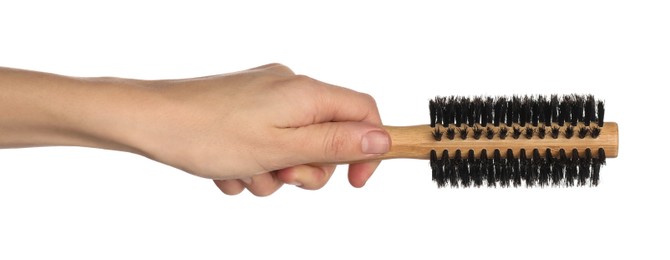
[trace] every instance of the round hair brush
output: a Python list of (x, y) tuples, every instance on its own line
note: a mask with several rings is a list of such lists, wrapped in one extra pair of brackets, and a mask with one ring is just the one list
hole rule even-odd
[(607, 157), (618, 157), (618, 124), (604, 121), (604, 102), (589, 95), (540, 96), (463, 97), (459, 96), (437, 97), (429, 101), (430, 125), (425, 125), (398, 127), (386, 126), (392, 140), (392, 148), (381, 159), (401, 158), (429, 159), (433, 178), (439, 187), (476, 187), (563, 186), (597, 186), (600, 178), (600, 169)]

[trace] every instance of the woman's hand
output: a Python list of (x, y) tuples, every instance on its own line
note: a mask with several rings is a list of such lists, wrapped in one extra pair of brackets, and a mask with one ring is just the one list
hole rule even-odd
[[(198, 176), (214, 179), (217, 186), (226, 194), (238, 194), (246, 188), (256, 195), (263, 196), (271, 194), (284, 183), (292, 184), (307, 189), (319, 189), (329, 180), (337, 164), (349, 161), (372, 160), (378, 155), (387, 152), (390, 147), (390, 137), (381, 127), (381, 120), (374, 100), (371, 96), (348, 89), (323, 83), (305, 76), (295, 75), (288, 67), (278, 64), (272, 64), (240, 72), (192, 79), (149, 82), (155, 87), (155, 95), (161, 95), (161, 101), (155, 102), (154, 111), (147, 111), (148, 117), (142, 126), (143, 134), (138, 143), (132, 145), (145, 152), (148, 157)], [(349, 164), (349, 182), (356, 187), (362, 187), (378, 165), (379, 161)]]

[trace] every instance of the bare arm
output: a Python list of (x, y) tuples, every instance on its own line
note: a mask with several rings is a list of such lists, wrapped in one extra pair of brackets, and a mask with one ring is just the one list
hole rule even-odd
[[(69, 146), (81, 146), (116, 150), (136, 153), (183, 170), (194, 175), (213, 179), (224, 193), (235, 194), (246, 188), (256, 195), (269, 195), (286, 182), (308, 189), (318, 189), (326, 183), (339, 162), (373, 159), (390, 149), (390, 139), (381, 126), (381, 120), (374, 101), (370, 96), (347, 89), (323, 83), (304, 76), (297, 76), (284, 65), (272, 64), (240, 72), (192, 79), (150, 81), (114, 78), (77, 78), (38, 72), (0, 68), (0, 147)], [(379, 162), (351, 164), (349, 174), (350, 183), (357, 187), (363, 186)]]

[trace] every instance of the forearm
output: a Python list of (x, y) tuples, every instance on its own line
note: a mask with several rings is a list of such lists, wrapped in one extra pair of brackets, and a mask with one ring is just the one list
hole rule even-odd
[(133, 123), (140, 120), (136, 109), (148, 95), (141, 94), (149, 90), (142, 87), (139, 81), (108, 78), (76, 78), (37, 72), (0, 68), (0, 148), (10, 148), (44, 146), (82, 146), (138, 152), (128, 144)]
[[(370, 160), (387, 151), (390, 146), (390, 139), (381, 126), (381, 120), (374, 101), (370, 96), (344, 88), (331, 85), (303, 76), (297, 76), (288, 68), (278, 63), (238, 72), (188, 79), (146, 81), (115, 78), (77, 78), (37, 72), (0, 68), (0, 148), (10, 148), (44, 146), (81, 146), (133, 152), (201, 177), (214, 179), (221, 190), (227, 194), (237, 194), (246, 188), (256, 195), (268, 195), (286, 182), (308, 189), (317, 189), (323, 186), (335, 169), (335, 164), (348, 161)], [(371, 162), (350, 165), (349, 178), (353, 186), (362, 187), (379, 162)]]

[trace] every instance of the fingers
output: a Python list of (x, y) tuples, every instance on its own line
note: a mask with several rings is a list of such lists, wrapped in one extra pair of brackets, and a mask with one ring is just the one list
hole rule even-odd
[(289, 85), (294, 92), (290, 95), (295, 99), (293, 107), (300, 110), (292, 111), (290, 107), (286, 110), (303, 115), (302, 120), (293, 120), (279, 127), (299, 127), (312, 124), (328, 122), (358, 121), (381, 125), (381, 120), (375, 100), (372, 96), (349, 89), (325, 83), (302, 75), (298, 75), (284, 82), (288, 87)]
[(224, 194), (229, 195), (236, 195), (242, 192), (245, 188), (245, 187), (240, 180), (213, 180), (216, 185)]
[(381, 119), (376, 102), (372, 96), (349, 89), (337, 86), (325, 84), (329, 86), (326, 91), (322, 91), (321, 100), (321, 106), (319, 110), (320, 114), (317, 118), (318, 122), (341, 121), (358, 121), (381, 125)]
[[(332, 175), (335, 168), (334, 164), (372, 160), (390, 150), (391, 144), (390, 136), (383, 128), (375, 100), (369, 95), (318, 81), (305, 76), (297, 76), (286, 66), (279, 64), (268, 64), (257, 68), (249, 69), (249, 73), (267, 73), (271, 76), (280, 75), (269, 80), (272, 93), (260, 103), (267, 104), (272, 111), (283, 111), (280, 115), (267, 120), (274, 127), (271, 134), (262, 133), (262, 136), (272, 136), (272, 141), (279, 147), (277, 157), (262, 168), (270, 170), (285, 168), (274, 172), (256, 175), (246, 181), (240, 180), (214, 181), (221, 191), (230, 195), (238, 194), (246, 188), (256, 196), (269, 196), (285, 183), (293, 184), (305, 189), (318, 189), (324, 186)], [(349, 181), (355, 187), (362, 187), (367, 181), (380, 162), (353, 163), (349, 169)], [(278, 102), (265, 102), (269, 100)]]
[(277, 178), (275, 173), (263, 173), (249, 178), (241, 179), (245, 187), (253, 194), (257, 196), (266, 196), (270, 195), (280, 188), (284, 184)]
[(368, 180), (376, 169), (380, 163), (380, 161), (372, 161), (368, 162), (353, 164), (350, 165), (348, 171), (348, 178), (351, 185), (357, 188), (363, 187)]
[(333, 173), (337, 165), (322, 165), (318, 166), (306, 165), (300, 165), (278, 171), (277, 176), (282, 182), (300, 187), (304, 189), (315, 190), (322, 188), (329, 180)]
[[(336, 169), (336, 165), (330, 164), (325, 165), (300, 165), (280, 170), (274, 173), (267, 173), (244, 179), (228, 180), (214, 180), (215, 185), (225, 194), (230, 195), (236, 195), (242, 192), (245, 188), (249, 189), (251, 193), (257, 196), (267, 196), (273, 193), (281, 187), (283, 183), (291, 184), (304, 189), (311, 190), (317, 190), (323, 187), (329, 180)], [(369, 162), (353, 164), (349, 166), (348, 178), (351, 185), (358, 188), (363, 187), (374, 171), (380, 163), (380, 161)]]
[(242, 192), (245, 188), (249, 189), (251, 193), (257, 196), (266, 196), (272, 194), (281, 187), (283, 183), (294, 185), (304, 189), (315, 190), (322, 188), (328, 182), (337, 165), (321, 165), (317, 166), (309, 165), (300, 165), (280, 170), (272, 173), (267, 173), (244, 179), (226, 180), (214, 180), (215, 185), (225, 194), (230, 195), (236, 195)]
[(297, 165), (315, 163), (338, 163), (373, 159), (379, 155), (388, 152), (391, 146), (391, 140), (389, 134), (382, 128), (373, 124), (358, 122), (330, 122), (311, 125), (294, 129), (286, 129), (291, 135), (289, 142), (295, 151), (288, 160), (294, 160), (291, 165)]
[(225, 194), (230, 195), (236, 195), (242, 192), (246, 188), (253, 194), (257, 196), (266, 196), (270, 195), (280, 188), (284, 184), (277, 178), (275, 173), (265, 173), (242, 179), (228, 180), (214, 180), (214, 182), (219, 189)]

